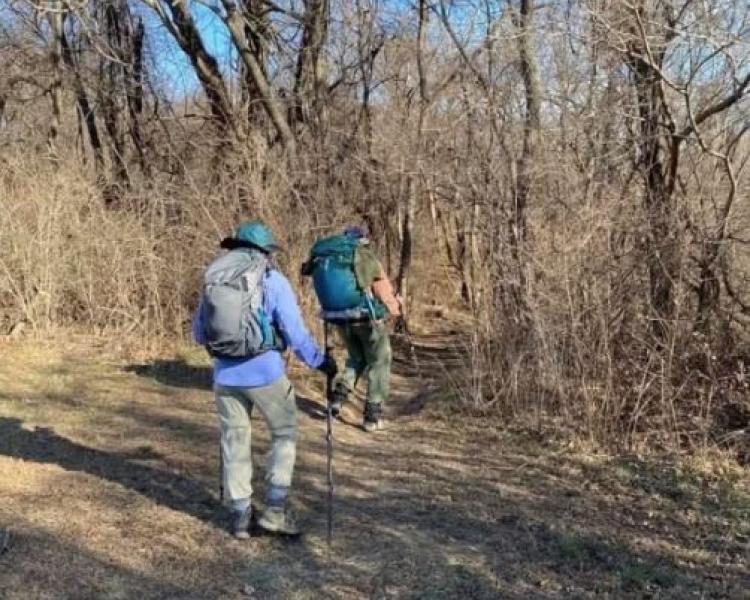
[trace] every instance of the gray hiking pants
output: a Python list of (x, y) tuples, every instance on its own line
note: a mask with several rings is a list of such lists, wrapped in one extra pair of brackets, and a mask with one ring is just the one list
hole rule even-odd
[(253, 407), (257, 406), (271, 433), (271, 446), (267, 461), (266, 480), (270, 494), (273, 489), (277, 493), (287, 490), (291, 484), (296, 455), (297, 425), (296, 397), (293, 387), (285, 375), (269, 385), (255, 388), (215, 386), (215, 400), (220, 421), (223, 468), (222, 476), (226, 499), (233, 501), (250, 498), (252, 494), (251, 422), (250, 418)]

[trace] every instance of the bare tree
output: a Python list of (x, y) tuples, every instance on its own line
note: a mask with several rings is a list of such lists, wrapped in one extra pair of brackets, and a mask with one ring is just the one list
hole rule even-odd
[(512, 6), (514, 24), (518, 30), (518, 43), (519, 67), (523, 81), (525, 98), (522, 151), (517, 163), (516, 179), (510, 235), (512, 254), (518, 269), (518, 287), (514, 291), (515, 302), (521, 311), (522, 316), (526, 309), (524, 291), (526, 286), (525, 261), (522, 255), (527, 234), (527, 207), (531, 196), (533, 173), (536, 168), (536, 150), (541, 122), (541, 96), (537, 58), (533, 40), (533, 22), (534, 0), (520, 0), (517, 11)]
[[(34, 317), (36, 323), (88, 321), (98, 327), (156, 322), (158, 331), (175, 333), (184, 321), (197, 265), (239, 218), (263, 217), (276, 225), (290, 251), (281, 259), (294, 269), (313, 239), (354, 218), (369, 222), (413, 314), (426, 297), (444, 317), (460, 310), (466, 368), (456, 370), (456, 384), (470, 405), (516, 418), (532, 414), (539, 425), (550, 412), (596, 440), (631, 441), (654, 422), (677, 443), (716, 422), (730, 375), (719, 374), (750, 330), (750, 213), (741, 201), (749, 192), (750, 10), (746, 4), (721, 0), (572, 0), (562, 3), (527, 0), (355, 0), (118, 0), (106, 3), (0, 0), (7, 22), (0, 23), (0, 56), (7, 67), (0, 75), (0, 192), (20, 209), (1, 212), (9, 229), (45, 241), (53, 231), (77, 232), (83, 221), (106, 230), (116, 248), (102, 261), (103, 249), (85, 252), (84, 277), (64, 255), (67, 238), (41, 252), (41, 242), (0, 259), (0, 310)], [(114, 197), (124, 190), (127, 200), (103, 220), (87, 200)], [(164, 61), (172, 55), (191, 75), (186, 86), (171, 85), (175, 69)], [(141, 254), (149, 259), (114, 282), (107, 273), (128, 271)], [(87, 275), (95, 270), (107, 285), (91, 285)], [(695, 366), (705, 364), (706, 377), (694, 378)], [(44, 187), (14, 192), (43, 179)], [(215, 35), (227, 43), (222, 49), (208, 38)]]
[(257, 47), (252, 38), (247, 36), (252, 31), (246, 17), (244, 17), (233, 0), (222, 0), (222, 4), (226, 12), (224, 18), (240, 57), (267, 113), (276, 130), (283, 145), (293, 155), (296, 148), (296, 141), (293, 133), (286, 120), (284, 112), (266, 77), (265, 68), (258, 60)]
[[(681, 262), (680, 249), (684, 235), (684, 226), (680, 224), (676, 195), (680, 174), (681, 159), (686, 140), (699, 136), (701, 125), (725, 111), (744, 98), (750, 85), (750, 75), (733, 79), (731, 90), (707, 103), (698, 111), (694, 106), (700, 88), (699, 81), (706, 73), (708, 61), (702, 60), (695, 65), (685, 78), (670, 73), (671, 66), (668, 61), (678, 43), (683, 41), (679, 31), (690, 31), (690, 21), (697, 24), (703, 17), (710, 23), (710, 13), (697, 3), (687, 0), (679, 3), (639, 0), (635, 2), (624, 2), (614, 14), (612, 22), (600, 20), (601, 25), (613, 42), (620, 40), (619, 50), (624, 54), (631, 75), (637, 110), (637, 164), (643, 179), (644, 201), (648, 221), (647, 254), (650, 288), (649, 295), (655, 332), (661, 339), (667, 335), (675, 312), (675, 286), (680, 277)], [(723, 48), (709, 53), (713, 57)]]
[(229, 136), (236, 128), (232, 107), (225, 81), (215, 57), (208, 52), (205, 45), (188, 3), (183, 0), (141, 0), (151, 7), (174, 38), (191, 63), (206, 95), (212, 115), (222, 136)]
[(330, 14), (329, 0), (304, 0), (305, 10), (303, 18), (302, 38), (298, 54), (294, 88), (294, 94), (296, 105), (295, 118), (301, 122), (312, 123), (319, 132), (323, 129), (324, 114), (327, 87), (325, 79), (325, 46), (327, 39)]

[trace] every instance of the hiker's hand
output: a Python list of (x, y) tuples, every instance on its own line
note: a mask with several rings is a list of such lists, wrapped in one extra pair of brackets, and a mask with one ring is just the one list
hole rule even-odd
[(302, 263), (300, 270), (300, 275), (305, 277), (311, 276), (314, 269), (313, 260), (309, 260)]
[(330, 354), (326, 353), (323, 361), (318, 368), (318, 370), (326, 374), (326, 376), (333, 378), (337, 375), (338, 371), (337, 365), (335, 360)]
[(403, 315), (399, 315), (395, 320), (394, 325), (394, 333), (402, 333), (406, 330), (405, 321)]
[(399, 317), (403, 317), (405, 314), (405, 308), (403, 296), (400, 294), (396, 294), (395, 298), (398, 304), (400, 313)]

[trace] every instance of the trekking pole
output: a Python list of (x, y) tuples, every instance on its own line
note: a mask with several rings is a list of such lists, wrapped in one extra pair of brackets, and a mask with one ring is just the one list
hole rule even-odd
[[(327, 544), (329, 552), (332, 544), (333, 518), (334, 485), (333, 478), (333, 420), (331, 408), (331, 402), (333, 390), (333, 377), (329, 372), (326, 377), (326, 416), (327, 428), (325, 437), (327, 448), (327, 483), (328, 487), (327, 504)], [(329, 326), (328, 322), (324, 320), (324, 342), (326, 355), (330, 356), (332, 349), (329, 343)]]
[(419, 380), (423, 383), (424, 379), (420, 362), (418, 358), (417, 354), (409, 328), (407, 323), (404, 318), (403, 325), (404, 332), (409, 348), (412, 361), (416, 367)]
[(221, 438), (219, 440), (219, 498), (220, 504), (224, 504), (224, 479), (223, 474), (224, 468)]
[(420, 381), (421, 382), (425, 381), (423, 375), (420, 362), (419, 362), (411, 333), (405, 314), (404, 305), (400, 299), (399, 302), (401, 313), (400, 317), (401, 325), (401, 330), (403, 333), (409, 347), (410, 355), (411, 359), (417, 370), (417, 374)]

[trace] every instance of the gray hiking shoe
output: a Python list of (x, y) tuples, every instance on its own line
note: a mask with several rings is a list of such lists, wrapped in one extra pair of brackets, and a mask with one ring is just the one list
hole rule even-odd
[(297, 536), (301, 534), (301, 530), (297, 524), (296, 519), (291, 509), (287, 507), (283, 507), (269, 506), (258, 521), (258, 525), (267, 532), (291, 536)]
[(233, 511), (231, 526), (231, 531), (233, 536), (238, 539), (250, 539), (249, 528), (251, 523), (252, 513), (252, 508), (250, 507), (244, 511)]

